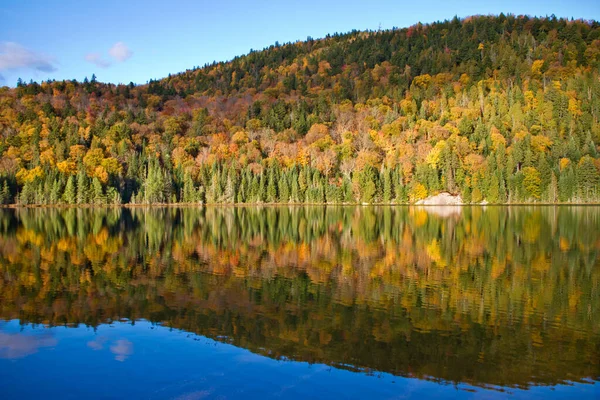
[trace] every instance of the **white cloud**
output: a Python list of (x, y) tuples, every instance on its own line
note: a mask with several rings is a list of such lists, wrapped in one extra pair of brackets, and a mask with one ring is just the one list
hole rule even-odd
[(128, 340), (124, 339), (118, 339), (114, 344), (110, 346), (110, 350), (115, 356), (115, 360), (122, 362), (126, 360), (129, 356), (133, 354), (133, 343)]
[(119, 62), (123, 62), (130, 58), (132, 56), (133, 52), (122, 42), (116, 42), (109, 50), (109, 55)]
[(93, 350), (99, 350), (103, 349), (104, 345), (104, 343), (108, 340), (106, 337), (100, 336), (91, 341), (87, 342), (87, 346)]
[(52, 347), (57, 344), (57, 340), (49, 334), (37, 335), (27, 335), (19, 333), (11, 334), (0, 332), (0, 359), (19, 359), (38, 352), (40, 348), (48, 347)]
[[(117, 62), (123, 62), (129, 59), (134, 53), (122, 42), (116, 42), (108, 51), (109, 56), (113, 58)], [(111, 66), (112, 62), (104, 58), (102, 54), (97, 52), (92, 52), (85, 55), (85, 60), (101, 68), (107, 68)]]
[(101, 55), (98, 53), (89, 53), (85, 56), (85, 60), (101, 68), (107, 68), (112, 64), (107, 60), (103, 59)]
[(0, 71), (7, 70), (11, 70), (23, 68), (28, 68), (43, 72), (51, 72), (56, 71), (53, 59), (43, 54), (32, 51), (14, 42), (0, 42)]

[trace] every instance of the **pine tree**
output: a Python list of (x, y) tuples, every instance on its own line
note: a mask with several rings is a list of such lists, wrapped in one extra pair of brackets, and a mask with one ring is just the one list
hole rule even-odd
[(235, 203), (236, 199), (236, 174), (235, 170), (232, 165), (228, 170), (226, 180), (225, 186), (223, 194), (223, 202), (228, 203)]
[(259, 194), (260, 188), (259, 179), (255, 174), (252, 178), (249, 191), (249, 195), (246, 201), (251, 203), (253, 202), (255, 203), (259, 201)]
[(344, 177), (342, 181), (342, 201), (346, 203), (354, 203), (355, 201), (353, 194), (351, 181), (349, 177)]
[(279, 201), (282, 203), (287, 203), (290, 199), (290, 191), (289, 186), (284, 172), (280, 176), (278, 183), (279, 193)]
[(256, 202), (261, 203), (265, 202), (266, 196), (266, 177), (264, 173), (260, 175), (258, 185), (258, 189), (256, 198)]
[(270, 168), (267, 188), (266, 191), (266, 201), (272, 203), (276, 203), (278, 200), (277, 187), (275, 175), (274, 168)]
[(364, 203), (371, 203), (375, 201), (375, 197), (377, 192), (377, 173), (374, 167), (370, 166), (366, 166), (363, 170), (358, 173), (358, 182), (360, 201)]
[(120, 194), (116, 188), (111, 186), (112, 187), (108, 187), (106, 193), (106, 197), (105, 197), (107, 202), (113, 205), (120, 205), (122, 202)]
[(333, 184), (329, 184), (327, 187), (326, 196), (326, 202), (332, 204), (336, 204), (341, 202), (342, 200), (342, 194), (341, 187), (339, 187)]
[(3, 183), (2, 189), (0, 193), (1, 204), (10, 204), (11, 199), (10, 198), (11, 196), (7, 181), (5, 179)]
[(500, 196), (499, 191), (500, 185), (497, 173), (492, 173), (491, 176), (486, 197), (486, 200), (490, 203), (495, 204), (499, 202), (499, 198)]
[(293, 174), (292, 177), (291, 183), (290, 198), (290, 202), (295, 203), (297, 203), (301, 201), (300, 190), (297, 175)]
[(245, 175), (243, 173), (241, 180), (241, 182), (236, 194), (236, 203), (245, 203), (246, 199), (246, 195), (247, 187)]
[(405, 192), (402, 180), (401, 172), (399, 168), (396, 168), (392, 174), (393, 190), (395, 196), (393, 200), (397, 203), (405, 203), (406, 199)]
[(32, 182), (26, 181), (23, 185), (22, 189), (19, 196), (19, 203), (23, 205), (27, 205), (32, 204), (35, 202), (35, 195), (34, 191), (33, 184)]
[(88, 186), (87, 177), (84, 171), (80, 169), (77, 176), (77, 191), (76, 200), (77, 204), (85, 204), (88, 200)]
[(561, 171), (558, 182), (559, 198), (560, 202), (567, 202), (572, 200), (574, 194), (575, 184), (575, 175), (573, 169), (571, 165), (568, 165), (565, 169)]
[(584, 201), (588, 201), (597, 199), (598, 191), (598, 185), (600, 182), (600, 174), (597, 167), (596, 167), (592, 158), (588, 154), (587, 156), (582, 157), (578, 163), (576, 173), (577, 185), (580, 196)]
[(390, 170), (386, 169), (384, 169), (382, 173), (383, 187), (383, 195), (382, 202), (390, 204), (393, 198), (393, 191), (392, 180), (390, 172)]
[(551, 171), (551, 176), (550, 183), (548, 189), (548, 194), (547, 198), (548, 202), (553, 203), (557, 202), (558, 200), (558, 196), (559, 192), (558, 187), (558, 181), (555, 173)]
[(184, 203), (193, 203), (197, 201), (197, 193), (191, 176), (187, 170), (184, 176), (183, 187), (183, 193), (182, 195)]
[(56, 179), (54, 179), (52, 184), (50, 196), (50, 204), (57, 204), (60, 202), (61, 198), (61, 189), (59, 181)]
[(220, 183), (220, 179), (218, 171), (215, 168), (211, 176), (211, 182), (207, 194), (207, 203), (217, 203), (221, 201), (221, 195), (222, 191)]
[(523, 167), (523, 188), (527, 197), (535, 200), (539, 200), (541, 196), (541, 179), (539, 171), (532, 167)]
[(67, 204), (76, 204), (77, 200), (77, 194), (75, 186), (75, 180), (73, 176), (72, 175), (68, 178), (67, 182), (63, 195), (63, 201)]
[(94, 204), (99, 205), (105, 204), (106, 202), (104, 194), (102, 185), (98, 178), (94, 177), (92, 181), (92, 199)]

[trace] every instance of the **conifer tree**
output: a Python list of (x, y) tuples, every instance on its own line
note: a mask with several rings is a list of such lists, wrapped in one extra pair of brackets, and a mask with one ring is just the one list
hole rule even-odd
[(266, 201), (272, 203), (274, 203), (278, 201), (277, 187), (274, 168), (270, 168), (269, 170), (269, 174), (268, 183), (266, 191)]
[(393, 198), (393, 187), (390, 172), (386, 167), (381, 173), (380, 181), (382, 182), (382, 202), (389, 204)]
[(63, 201), (67, 204), (76, 204), (77, 202), (77, 194), (75, 186), (75, 180), (73, 176), (72, 175), (68, 178), (63, 195)]
[(77, 204), (85, 204), (88, 200), (88, 179), (83, 170), (80, 170), (77, 175), (77, 189), (76, 200)]
[(96, 205), (100, 205), (105, 204), (106, 200), (105, 199), (103, 188), (101, 183), (97, 177), (92, 178), (92, 199), (94, 204)]
[(284, 172), (280, 176), (278, 183), (279, 195), (279, 201), (282, 203), (287, 203), (290, 199), (290, 191), (287, 179), (287, 178)]
[(1, 204), (10, 204), (11, 198), (10, 199), (11, 196), (7, 181), (5, 179), (2, 186), (2, 190), (0, 192), (0, 196)]

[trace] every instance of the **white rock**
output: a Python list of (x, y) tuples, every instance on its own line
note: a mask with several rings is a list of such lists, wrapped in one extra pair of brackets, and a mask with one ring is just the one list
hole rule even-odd
[(463, 203), (462, 199), (460, 195), (453, 195), (447, 192), (443, 192), (434, 196), (430, 196), (425, 199), (419, 201), (414, 204), (418, 205), (462, 205)]

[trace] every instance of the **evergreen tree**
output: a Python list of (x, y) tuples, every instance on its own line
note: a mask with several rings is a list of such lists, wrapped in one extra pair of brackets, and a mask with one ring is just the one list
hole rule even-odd
[(354, 203), (355, 201), (352, 190), (352, 184), (350, 178), (349, 178), (345, 176), (342, 181), (342, 201), (345, 203)]
[(268, 183), (266, 191), (266, 201), (272, 203), (274, 203), (278, 201), (277, 187), (275, 175), (274, 168), (270, 168), (269, 173)]
[(282, 203), (287, 203), (290, 199), (290, 191), (287, 179), (285, 173), (281, 173), (278, 183), (279, 193), (279, 201)]
[(2, 186), (2, 190), (0, 192), (0, 200), (1, 204), (10, 204), (11, 200), (11, 196), (7, 181), (5, 179)]
[(157, 161), (155, 161), (150, 163), (147, 169), (146, 178), (144, 182), (144, 202), (148, 204), (157, 203), (163, 203), (167, 201), (167, 197), (164, 196), (167, 191), (164, 178), (164, 175)]
[(568, 165), (563, 171), (561, 171), (558, 184), (559, 196), (559, 200), (562, 202), (567, 202), (572, 200), (573, 198), (575, 187), (575, 175), (572, 166)]
[(371, 203), (377, 200), (375, 198), (377, 191), (377, 173), (374, 167), (368, 166), (361, 170), (357, 175), (359, 194), (360, 201), (364, 203)]
[(390, 203), (394, 197), (393, 191), (392, 180), (390, 170), (386, 169), (384, 169), (382, 173), (383, 187), (383, 196), (382, 201), (385, 203)]
[(84, 171), (80, 170), (77, 175), (77, 189), (76, 200), (77, 204), (83, 204), (87, 203), (88, 199), (88, 179)]
[(63, 195), (63, 201), (67, 204), (76, 204), (77, 202), (77, 192), (75, 186), (75, 179), (72, 175), (68, 178), (67, 182)]
[(187, 170), (184, 176), (183, 189), (182, 199), (184, 203), (193, 203), (197, 201), (197, 193), (191, 176)]
[(236, 185), (237, 179), (235, 170), (232, 165), (228, 170), (227, 175), (225, 186), (223, 194), (223, 202), (228, 203), (235, 203), (236, 199)]
[(539, 200), (541, 196), (541, 179), (539, 171), (532, 167), (523, 167), (523, 186), (525, 193), (527, 197), (532, 199)]
[(587, 156), (582, 157), (577, 166), (576, 175), (578, 190), (580, 194), (580, 198), (587, 202), (598, 198), (598, 185), (600, 182), (600, 174), (592, 158), (588, 154)]
[(101, 183), (97, 177), (92, 178), (92, 200), (95, 205), (101, 205), (106, 203), (106, 200), (104, 194), (103, 188)]

